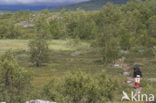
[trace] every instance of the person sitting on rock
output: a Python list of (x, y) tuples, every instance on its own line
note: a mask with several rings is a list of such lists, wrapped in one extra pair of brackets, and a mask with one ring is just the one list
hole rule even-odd
[(140, 80), (142, 77), (142, 72), (141, 72), (139, 67), (137, 65), (135, 68), (134, 66), (134, 71), (133, 75), (135, 83), (134, 86), (135, 88), (139, 88), (140, 86)]

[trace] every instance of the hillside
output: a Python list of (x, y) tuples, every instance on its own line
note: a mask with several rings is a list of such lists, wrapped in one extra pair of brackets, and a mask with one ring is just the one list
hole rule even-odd
[(80, 8), (86, 10), (97, 10), (103, 7), (103, 5), (104, 5), (109, 2), (111, 2), (115, 4), (123, 4), (127, 2), (128, 1), (130, 0), (92, 0), (90, 1), (84, 2), (76, 4), (75, 4), (64, 6), (57, 8), (52, 9), (52, 11), (59, 11), (64, 8), (67, 10), (77, 10), (75, 9)]
[[(49, 12), (48, 10), (34, 11), (11, 11), (5, 12), (0, 17), (0, 103), (45, 103), (49, 101), (55, 101), (50, 103), (124, 103), (128, 102), (139, 103), (156, 103), (154, 99), (156, 95), (156, 15), (156, 0), (146, 0), (145, 2), (138, 0), (132, 0), (126, 3), (116, 0), (115, 4), (106, 4), (101, 0), (93, 0), (89, 2), (82, 3), (88, 11), (82, 10), (68, 11), (62, 10), (59, 12)], [(136, 100), (129, 97), (131, 99), (121, 101), (124, 93), (128, 96), (132, 95)], [(135, 74), (136, 74), (143, 78), (138, 78)], [(141, 79), (138, 83), (136, 79)], [(71, 9), (74, 10), (74, 9), (71, 4)], [(106, 5), (102, 8), (101, 8), (104, 4)], [(43, 102), (39, 100), (44, 100)]]

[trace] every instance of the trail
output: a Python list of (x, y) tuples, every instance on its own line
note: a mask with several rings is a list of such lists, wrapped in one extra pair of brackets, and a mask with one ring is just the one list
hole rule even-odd
[(125, 84), (131, 87), (134, 87), (134, 80), (132, 76), (131, 77), (132, 68), (127, 64), (123, 64), (122, 68), (123, 70), (123, 74), (126, 78)]
[[(122, 57), (122, 58), (118, 60), (119, 65), (118, 63), (118, 65), (123, 69), (123, 75), (126, 79), (127, 80), (123, 83), (126, 85), (130, 87), (134, 88), (134, 79), (131, 74), (132, 74), (133, 68), (133, 67), (128, 64), (125, 63), (125, 57)], [(141, 88), (137, 88), (135, 91), (137, 94), (140, 93), (142, 88), (140, 87)]]

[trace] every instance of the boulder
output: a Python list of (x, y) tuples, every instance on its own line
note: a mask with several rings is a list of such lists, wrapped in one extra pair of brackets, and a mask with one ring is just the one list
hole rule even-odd
[(150, 80), (148, 81), (156, 82), (156, 78), (151, 78), (147, 80)]
[(76, 56), (81, 54), (81, 52), (79, 51), (75, 51), (77, 52), (74, 52), (70, 55), (72, 56)]
[(127, 80), (126, 83), (128, 84), (132, 83), (132, 81)]
[(138, 53), (142, 54), (146, 51), (143, 50), (138, 50)]
[(27, 103), (57, 103), (55, 102), (48, 101), (42, 100), (31, 100), (26, 102)]
[(128, 51), (122, 50), (119, 52), (122, 54), (128, 54)]
[(134, 81), (134, 78), (130, 77), (127, 77), (127, 80), (130, 81)]
[(30, 23), (26, 21), (22, 21), (14, 25), (19, 26), (23, 26), (25, 28), (30, 27), (34, 27), (36, 25), (31, 23)]
[(130, 74), (130, 72), (124, 72), (123, 75), (125, 76), (129, 76)]
[(134, 62), (133, 67), (138, 66), (143, 66), (145, 64), (141, 63), (135, 63)]
[(113, 64), (114, 67), (118, 67), (121, 68), (121, 65), (119, 64)]

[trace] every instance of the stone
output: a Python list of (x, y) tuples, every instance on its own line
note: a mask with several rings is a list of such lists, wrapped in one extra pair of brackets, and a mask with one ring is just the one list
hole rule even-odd
[(150, 80), (148, 81), (156, 82), (156, 78), (151, 78), (147, 80)]
[(26, 102), (27, 103), (55, 103), (57, 102), (53, 102), (42, 100), (31, 100)]
[(141, 63), (135, 63), (133, 64), (134, 68), (136, 66), (143, 66), (145, 64)]
[(35, 25), (36, 24), (29, 23), (26, 21), (22, 21), (14, 25), (23, 26), (25, 28), (30, 27), (34, 27)]
[(139, 53), (142, 54), (146, 51), (143, 50), (138, 50)]
[(129, 80), (125, 82), (127, 83), (128, 84), (132, 83), (133, 82)]
[(72, 52), (71, 56), (76, 56), (81, 54), (81, 52), (79, 51), (77, 51), (73, 53)]
[(120, 67), (120, 64), (115, 64), (112, 66), (116, 67)]
[(133, 81), (135, 80), (131, 77), (127, 77), (127, 80), (132, 81)]
[(122, 50), (119, 52), (123, 54), (128, 54), (128, 51)]
[(124, 72), (123, 75), (125, 76), (129, 76), (131, 74), (128, 72)]

